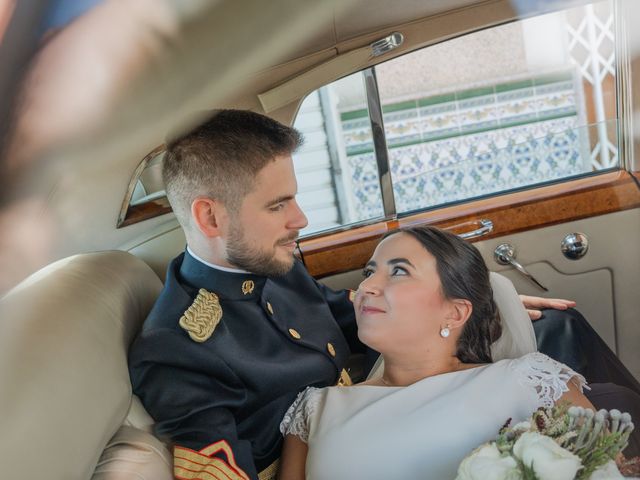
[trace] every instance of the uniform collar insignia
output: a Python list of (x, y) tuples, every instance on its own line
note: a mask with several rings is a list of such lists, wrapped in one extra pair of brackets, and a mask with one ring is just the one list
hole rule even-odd
[(210, 338), (221, 319), (223, 312), (217, 295), (204, 289), (200, 289), (191, 306), (187, 309), (179, 320), (179, 324), (183, 329), (187, 331), (191, 339), (199, 343), (204, 342)]
[(251, 294), (255, 288), (255, 284), (253, 280), (247, 280), (242, 283), (242, 293), (245, 295)]
[(226, 300), (248, 300), (260, 297), (267, 278), (262, 276), (249, 273), (228, 272), (210, 267), (194, 258), (187, 252), (185, 252), (179, 268), (179, 275), (183, 281), (195, 288), (203, 288), (209, 291), (215, 292), (223, 302)]

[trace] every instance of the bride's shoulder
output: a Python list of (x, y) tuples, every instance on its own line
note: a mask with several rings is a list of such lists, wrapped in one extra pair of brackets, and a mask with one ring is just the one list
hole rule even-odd
[(548, 372), (560, 372), (571, 368), (555, 360), (543, 353), (539, 352), (531, 352), (515, 359), (512, 359), (507, 361), (510, 368), (517, 370), (527, 371), (534, 370), (540, 370)]
[(537, 352), (533, 352), (516, 359), (509, 360), (507, 364), (516, 376), (520, 384), (531, 387), (535, 390), (543, 406), (550, 406), (559, 399), (562, 394), (569, 390), (567, 384), (570, 381), (575, 383), (581, 391), (586, 386), (586, 382), (583, 376), (577, 373), (568, 366), (551, 358), (543, 353)]
[(307, 387), (299, 393), (285, 414), (280, 426), (280, 432), (284, 435), (290, 434), (300, 437), (305, 443), (308, 441), (309, 425), (310, 420), (316, 413), (321, 396), (326, 390), (326, 388)]
[(290, 408), (294, 408), (298, 405), (306, 405), (312, 402), (314, 402), (324, 394), (328, 388), (326, 387), (321, 388), (309, 386), (300, 392)]

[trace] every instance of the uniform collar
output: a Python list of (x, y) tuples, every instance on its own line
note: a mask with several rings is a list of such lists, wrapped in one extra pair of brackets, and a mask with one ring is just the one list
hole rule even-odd
[(251, 272), (240, 269), (220, 266), (206, 261), (193, 252), (187, 244), (186, 250), (189, 254), (192, 257), (196, 260), (212, 268), (223, 271), (234, 273), (239, 273), (246, 274)]
[(196, 288), (203, 288), (217, 294), (221, 299), (238, 300), (248, 300), (260, 297), (267, 278), (250, 273), (229, 272), (209, 266), (195, 258), (186, 250), (179, 272), (182, 279)]

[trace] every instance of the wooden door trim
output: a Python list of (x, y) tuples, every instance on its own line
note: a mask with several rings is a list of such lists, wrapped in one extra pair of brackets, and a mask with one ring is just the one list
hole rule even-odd
[(409, 215), (396, 220), (387, 220), (339, 232), (307, 238), (300, 241), (300, 251), (309, 272), (317, 278), (360, 268), (366, 263), (380, 238), (386, 233), (401, 227), (427, 224), (454, 230), (456, 226), (486, 218), (494, 223), (493, 232), (474, 240), (482, 240), (584, 218), (640, 207), (640, 190), (633, 176), (625, 171), (616, 171), (541, 187), (534, 188)]

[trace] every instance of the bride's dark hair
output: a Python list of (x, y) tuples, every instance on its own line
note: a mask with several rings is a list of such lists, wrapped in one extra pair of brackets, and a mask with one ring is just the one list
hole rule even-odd
[(405, 233), (415, 238), (435, 259), (444, 297), (448, 299), (465, 299), (472, 303), (472, 314), (463, 327), (462, 331), (457, 343), (456, 357), (463, 363), (488, 363), (492, 362), (490, 345), (500, 337), (502, 330), (498, 310), (493, 298), (493, 293), (489, 278), (489, 271), (480, 253), (476, 247), (452, 234), (434, 227), (420, 226), (399, 230), (389, 234)]

